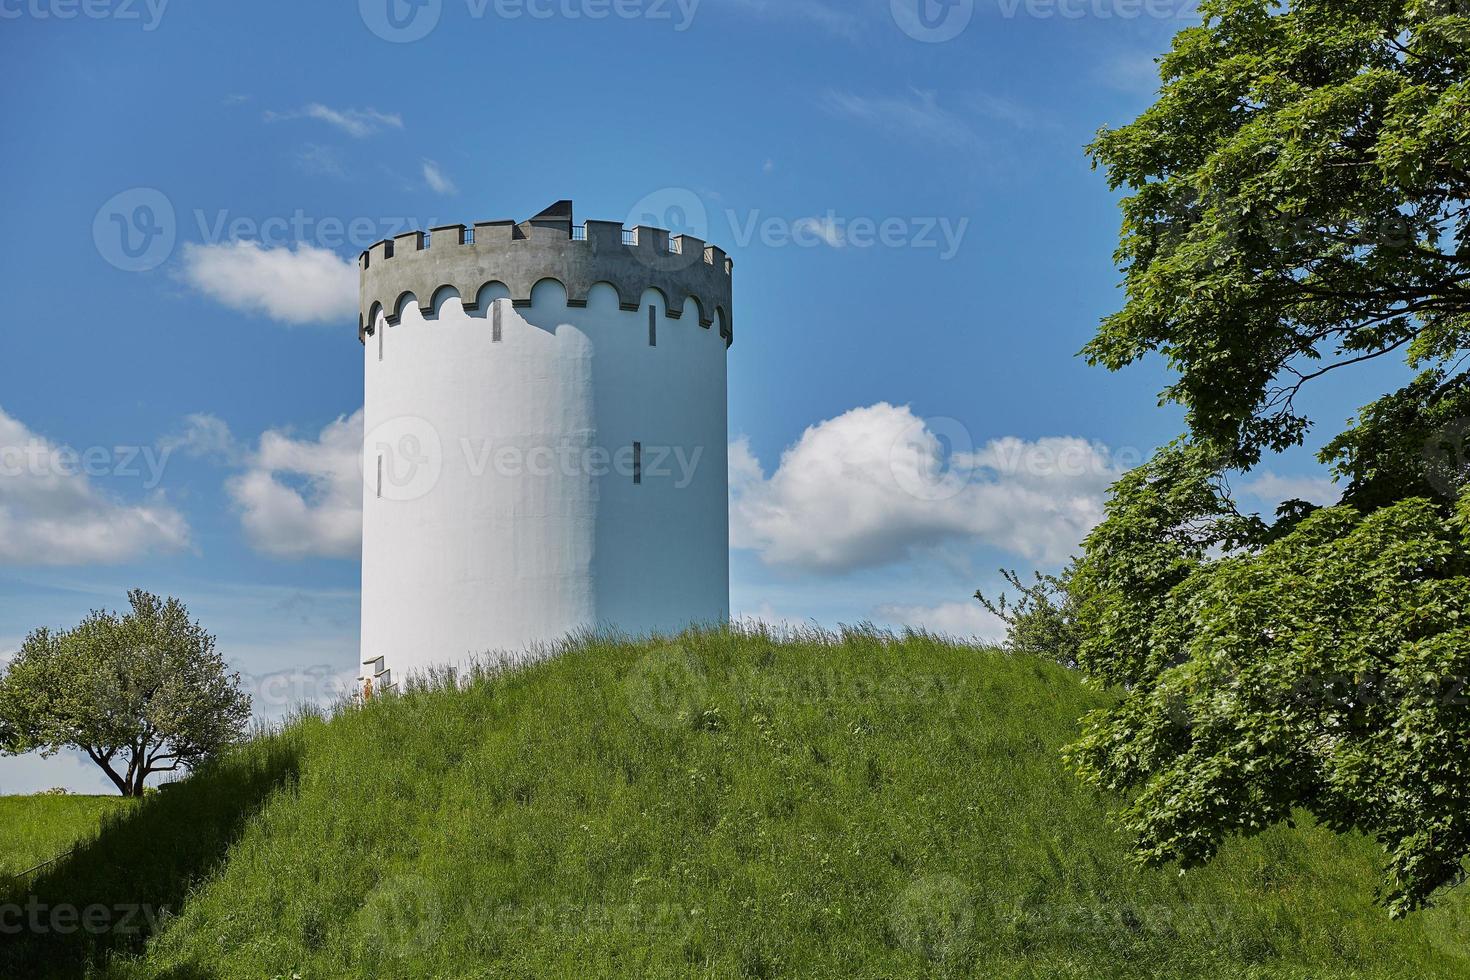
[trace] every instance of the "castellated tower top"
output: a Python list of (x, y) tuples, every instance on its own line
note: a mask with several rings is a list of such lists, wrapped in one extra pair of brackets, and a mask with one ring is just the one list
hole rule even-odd
[(496, 284), (506, 287), (516, 307), (530, 307), (533, 288), (544, 280), (555, 280), (564, 287), (569, 307), (585, 307), (591, 287), (603, 282), (616, 290), (623, 311), (636, 311), (646, 290), (655, 289), (663, 296), (668, 317), (680, 319), (692, 303), (701, 327), (717, 325), (728, 346), (733, 343), (732, 288), (733, 261), (719, 248), (689, 236), (673, 236), (665, 229), (642, 226), (627, 230), (618, 222), (591, 221), (575, 226), (572, 202), (564, 199), (525, 222), (497, 221), (434, 227), (426, 234), (419, 230), (379, 242), (359, 256), (361, 278), (359, 340), (374, 333), (380, 314), (395, 326), (408, 303), (416, 300), (423, 310), (437, 309), (443, 298), (457, 294), (466, 310), (476, 310), (484, 288)]

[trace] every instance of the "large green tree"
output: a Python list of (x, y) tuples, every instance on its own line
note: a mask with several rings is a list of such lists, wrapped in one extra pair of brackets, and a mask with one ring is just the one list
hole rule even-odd
[(1310, 422), (1297, 408), (1300, 391), (1317, 378), (1402, 350), (1413, 363), (1453, 361), (1470, 339), (1470, 214), (1470, 7), (1461, 0), (1295, 0), (1288, 6), (1266, 0), (1205, 0), (1203, 25), (1180, 32), (1161, 64), (1162, 88), (1157, 102), (1130, 125), (1102, 132), (1090, 150), (1114, 187), (1128, 189), (1118, 259), (1126, 271), (1127, 303), (1085, 348), (1088, 358), (1115, 370), (1157, 350), (1179, 376), (1164, 396), (1185, 406), (1192, 433), (1215, 444), (1234, 465), (1252, 466), (1265, 449), (1279, 450), (1300, 443)]
[[(1116, 369), (1159, 352), (1176, 374), (1162, 398), (1184, 406), (1190, 433), (1115, 486), (1104, 523), (1090, 536), (1072, 580), (1084, 670), (1119, 693), (1116, 705), (1091, 717), (1072, 757), (1094, 783), (1127, 795), (1122, 817), (1149, 862), (1207, 861), (1231, 834), (1257, 832), (1305, 808), (1333, 828), (1373, 833), (1390, 852), (1386, 899), (1395, 915), (1426, 904), (1438, 888), (1461, 880), (1470, 838), (1470, 471), (1470, 384), (1463, 369), (1470, 333), (1470, 9), (1458, 0), (1205, 0), (1201, 25), (1181, 32), (1162, 62), (1159, 100), (1132, 124), (1100, 133), (1090, 152), (1125, 196), (1120, 250), (1128, 301), (1085, 349), (1091, 361)], [(1299, 397), (1317, 378), (1356, 371), (1364, 381), (1360, 418), (1323, 451), (1345, 486), (1341, 505), (1324, 509), (1286, 501), (1273, 526), (1236, 508), (1228, 477), (1304, 441), (1312, 424)], [(1402, 358), (1419, 376), (1396, 393), (1372, 390), (1362, 365), (1387, 357)]]
[(251, 698), (241, 690), (239, 675), (228, 671), (210, 636), (179, 601), (134, 590), (127, 615), (97, 610), (71, 630), (56, 632), (43, 628), (33, 632), (0, 677), (0, 753), (11, 754), (39, 751), (48, 756), (69, 747), (87, 754), (124, 796), (142, 796), (148, 776), (198, 764), (240, 738), (250, 718)]

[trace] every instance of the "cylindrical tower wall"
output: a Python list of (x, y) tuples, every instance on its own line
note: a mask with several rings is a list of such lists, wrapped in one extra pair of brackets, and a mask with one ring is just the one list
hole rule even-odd
[(641, 636), (729, 618), (726, 348), (731, 338), (729, 264), (720, 253), (686, 238), (687, 253), (670, 253), (667, 237), (639, 228), (640, 246), (589, 225), (589, 240), (573, 239), (569, 213), (565, 225), (488, 226), (491, 240), (465, 244), (458, 229), (436, 229), (427, 249), (409, 235), (364, 254), (362, 330), (365, 378), (364, 516), (362, 570), (362, 646), (364, 662), (381, 657), (394, 674), (555, 641), (577, 630), (610, 628)]

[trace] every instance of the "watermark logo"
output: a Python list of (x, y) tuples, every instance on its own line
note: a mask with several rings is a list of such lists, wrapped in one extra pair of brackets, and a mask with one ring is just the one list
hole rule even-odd
[(94, 217), (93, 232), (94, 243), (101, 257), (114, 267), (127, 272), (146, 272), (156, 268), (170, 257), (177, 239), (177, 223), (173, 205), (167, 196), (154, 188), (134, 188), (119, 193), (102, 205)]
[(976, 0), (891, 0), (891, 11), (895, 21), (905, 34), (918, 41), (926, 43), (942, 43), (952, 40), (965, 31), (974, 16)]
[(899, 896), (891, 910), (889, 924), (895, 938), (904, 950), (936, 963), (954, 962), (973, 929), (975, 918), (974, 909), (969, 892), (962, 882), (949, 875), (938, 875), (917, 880)]
[(704, 260), (703, 252), (675, 252), (675, 238), (686, 235), (707, 242), (710, 236), (709, 217), (708, 211), (699, 195), (686, 188), (663, 188), (644, 197), (631, 208), (624, 222), (625, 234), (638, 227), (661, 229), (668, 232), (669, 236), (666, 249), (647, 249), (648, 242), (639, 241), (640, 248), (636, 253), (640, 260), (661, 269), (672, 270), (687, 268)]
[(946, 417), (917, 420), (899, 433), (892, 444), (889, 454), (889, 469), (900, 488), (917, 499), (936, 502), (951, 499), (963, 491), (974, 475), (974, 445), (968, 429), (958, 420)]
[(669, 644), (655, 649), (644, 656), (627, 675), (624, 684), (627, 702), (633, 715), (642, 723), (657, 728), (673, 728), (700, 711), (708, 688), (708, 679), (703, 664), (681, 645)]
[(437, 893), (423, 877), (410, 874), (391, 878), (379, 885), (368, 897), (362, 909), (364, 932), (384, 953), (392, 957), (404, 957), (433, 943), (439, 933), (441, 912)]
[(1451, 499), (1457, 499), (1466, 486), (1470, 484), (1470, 418), (1457, 420), (1438, 431), (1425, 441), (1422, 453), (1425, 479), (1433, 488)]
[(364, 23), (373, 34), (390, 43), (411, 43), (427, 37), (437, 26), (442, 15), (443, 0), (359, 0), (360, 15)]
[(1443, 901), (1419, 913), (1424, 919), (1425, 931), (1431, 945), (1444, 954), (1460, 962), (1470, 961), (1470, 909), (1462, 902)]
[(420, 417), (403, 416), (385, 421), (368, 432), (365, 440), (364, 477), (368, 496), (401, 503), (421, 499), (433, 491), (442, 476), (444, 458), (442, 442), (438, 432), (431, 423)]
[(663, 188), (644, 197), (631, 208), (624, 224), (628, 228), (644, 226), (666, 229), (673, 235), (688, 235), (706, 241), (709, 237), (709, 214), (701, 198), (694, 192), (686, 188)]
[(322, 664), (303, 668), (292, 668), (263, 675), (241, 674), (241, 685), (248, 691), (257, 714), (276, 717), (287, 711), (307, 705), (328, 707), (358, 693), (358, 684), (354, 673), (340, 671), (336, 665)]

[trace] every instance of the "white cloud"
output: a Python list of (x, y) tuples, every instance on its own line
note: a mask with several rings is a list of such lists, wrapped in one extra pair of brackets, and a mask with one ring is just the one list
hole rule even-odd
[[(111, 446), (84, 450), (52, 444), (0, 409), (0, 565), (65, 566), (120, 563), (155, 553), (177, 552), (190, 546), (190, 530), (183, 516), (157, 494), (141, 505), (122, 503), (99, 489), (89, 475), (90, 457), (101, 453), (121, 467), (132, 450), (120, 453)], [(151, 461), (161, 467), (165, 459)]]
[(1010, 438), (992, 441), (976, 451), (968, 450), (968, 435), (952, 419), (928, 424), (906, 408), (881, 402), (812, 426), (783, 454), (777, 470), (768, 478), (744, 438), (730, 446), (732, 546), (756, 551), (765, 563), (833, 574), (900, 561), (925, 550), (952, 543), (992, 546), (1037, 561), (1059, 563), (1075, 551), (1084, 535), (1101, 520), (1104, 492), (1121, 473), (1103, 446), (1075, 438), (1049, 438), (1031, 442)]
[(335, 109), (319, 103), (312, 103), (300, 109), (283, 113), (269, 111), (265, 113), (266, 122), (272, 122), (306, 118), (324, 122), (355, 138), (364, 138), (386, 128), (403, 129), (403, 121), (400, 115), (384, 113), (372, 108), (360, 109)]
[(329, 250), (306, 244), (270, 248), (249, 240), (207, 245), (187, 243), (184, 250), (184, 278), (190, 285), (224, 305), (243, 312), (262, 313), (280, 322), (294, 324), (351, 320), (358, 306), (359, 272), (356, 264)]
[(329, 177), (341, 179), (347, 176), (347, 169), (333, 148), (316, 144), (305, 144), (297, 154), (296, 163), (299, 169), (308, 175)]
[(982, 144), (981, 138), (968, 121), (939, 105), (936, 92), (914, 89), (908, 97), (868, 97), (829, 89), (819, 100), (820, 106), (833, 115), (856, 120), (893, 136), (917, 139), (944, 147), (960, 149), (978, 149)]
[(249, 458), (246, 471), (227, 481), (227, 491), (239, 510), (242, 523), (252, 547), (274, 557), (292, 559), (315, 557), (358, 558), (361, 539), (363, 412), (359, 410), (326, 426), (315, 439), (298, 440), (280, 431), (268, 431), (261, 436), (258, 448)]
[(239, 449), (227, 424), (217, 417), (206, 413), (196, 413), (185, 416), (183, 429), (160, 440), (160, 449), (166, 453), (182, 452), (187, 456), (229, 462), (237, 458)]
[(1342, 495), (1341, 488), (1325, 477), (1286, 477), (1267, 470), (1254, 475), (1238, 487), (1241, 492), (1274, 506), (1287, 500), (1300, 499), (1322, 506), (1329, 506), (1339, 502)]
[(834, 248), (843, 248), (847, 244), (841, 223), (831, 216), (825, 218), (811, 217), (798, 219), (793, 226), (793, 232), (798, 236), (808, 236)]
[(878, 608), (878, 615), (883, 621), (963, 639), (977, 639), (989, 643), (1000, 643), (1006, 636), (1006, 624), (975, 601), (966, 602), (950, 602), (932, 606), (888, 604)]
[(456, 194), (458, 189), (453, 181), (444, 173), (439, 164), (432, 160), (424, 159), (422, 163), (422, 170), (425, 181), (431, 190), (442, 195), (451, 195)]

